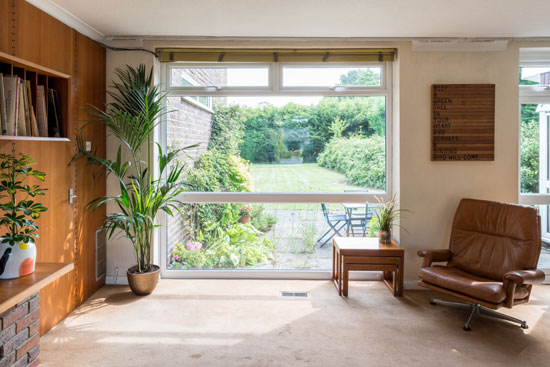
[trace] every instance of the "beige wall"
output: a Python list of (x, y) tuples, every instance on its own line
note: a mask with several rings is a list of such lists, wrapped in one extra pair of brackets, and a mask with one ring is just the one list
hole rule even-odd
[[(400, 199), (402, 207), (412, 211), (402, 217), (402, 226), (408, 231), (401, 231), (401, 242), (406, 250), (406, 269), (405, 278), (409, 286), (413, 285), (421, 262), (416, 253), (419, 248), (448, 248), (451, 222), (459, 200), (464, 197), (516, 202), (518, 194), (518, 66), (518, 45), (512, 43), (505, 52), (411, 52), (409, 44), (399, 47), (400, 139)], [(491, 162), (431, 162), (430, 157), (430, 86), (439, 83), (494, 83), (496, 87), (495, 116), (495, 160)]]
[[(416, 283), (416, 274), (420, 266), (420, 260), (416, 255), (417, 250), (423, 248), (444, 248), (448, 246), (451, 221), (458, 202), (462, 196), (512, 202), (517, 202), (518, 181), (518, 43), (511, 43), (505, 52), (412, 52), (410, 43), (384, 44), (384, 46), (397, 46), (399, 50), (395, 73), (396, 92), (394, 114), (395, 154), (394, 179), (402, 207), (413, 211), (403, 216), (402, 225), (408, 230), (398, 234), (406, 252), (406, 285), (410, 287)], [(435, 83), (496, 83), (495, 162), (430, 162), (430, 86)], [(119, 282), (125, 278), (125, 269), (134, 263), (131, 247), (124, 239), (109, 242), (108, 253), (108, 282), (112, 282), (115, 267), (119, 267)], [(145, 63), (149, 66), (154, 64), (153, 56), (140, 52), (110, 52), (107, 56), (108, 84), (113, 78), (113, 67), (127, 63), (134, 65)], [(323, 45), (310, 42), (306, 44), (295, 44), (304, 47), (318, 47)], [(344, 46), (374, 46), (370, 44), (354, 42)], [(107, 151), (111, 157), (116, 152), (112, 143)], [(342, 43), (329, 42), (324, 47), (342, 46)], [(109, 183), (108, 190), (112, 192), (116, 187)], [(282, 46), (283, 41), (277, 41), (277, 45)], [(263, 43), (264, 47), (274, 46)], [(164, 42), (173, 46), (173, 42)], [(529, 47), (537, 47), (531, 43)]]
[[(131, 242), (124, 238), (117, 237), (108, 241), (107, 250), (107, 274), (106, 283), (111, 284), (117, 283), (120, 284), (127, 284), (126, 269), (136, 264), (135, 256)], [(107, 69), (107, 89), (112, 90), (110, 86), (115, 78), (114, 72), (116, 68), (128, 64), (128, 65), (137, 66), (143, 63), (149, 68), (154, 64), (154, 59), (153, 55), (143, 52), (115, 51), (107, 50)], [(115, 160), (119, 145), (117, 140), (107, 136), (107, 157)], [(107, 195), (116, 195), (120, 192), (117, 180), (110, 178), (107, 181)], [(113, 212), (115, 208), (114, 204), (107, 207), (107, 212)], [(114, 278), (118, 267), (118, 279)], [(107, 96), (107, 103), (113, 101)]]

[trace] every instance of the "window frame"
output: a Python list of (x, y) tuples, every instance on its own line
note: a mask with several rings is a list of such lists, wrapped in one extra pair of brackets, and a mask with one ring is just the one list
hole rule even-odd
[[(161, 85), (164, 85), (168, 97), (211, 96), (303, 96), (356, 96), (360, 97), (379, 96), (385, 97), (386, 109), (386, 187), (384, 192), (370, 193), (344, 192), (339, 193), (329, 192), (302, 193), (298, 192), (272, 192), (268, 193), (248, 192), (190, 192), (182, 194), (177, 198), (183, 203), (238, 203), (242, 202), (253, 203), (350, 203), (361, 202), (376, 203), (380, 200), (390, 200), (393, 195), (393, 74), (393, 62), (382, 62), (330, 63), (330, 65), (359, 65), (367, 66), (378, 65), (383, 66), (381, 72), (383, 79), (381, 86), (373, 87), (360, 86), (352, 88), (343, 88), (339, 90), (323, 87), (312, 87), (302, 88), (298, 90), (280, 87), (281, 76), (280, 72), (285, 65), (295, 65), (296, 63), (277, 62), (271, 63), (223, 63), (229, 65), (239, 67), (250, 67), (250, 65), (269, 65), (270, 71), (270, 89), (255, 87), (225, 87), (219, 88), (197, 87), (170, 87), (170, 81), (171, 69), (178, 66), (206, 66), (218, 63), (205, 62), (201, 63), (171, 62), (161, 64)], [(167, 121), (165, 116), (160, 126), (161, 145), (166, 148)], [(299, 63), (303, 65), (329, 65), (325, 63)]]
[[(337, 90), (326, 88), (308, 88), (296, 90), (281, 87), (281, 68), (285, 65), (294, 63), (270, 63), (270, 88), (228, 87), (219, 89), (170, 87), (170, 71), (172, 66), (178, 65), (199, 64), (203, 65), (208, 63), (191, 63), (174, 62), (160, 64), (161, 85), (166, 86), (165, 91), (169, 97), (184, 97), (201, 95), (212, 96), (304, 96), (384, 96), (386, 103), (386, 188), (384, 193), (362, 193), (352, 192), (330, 193), (262, 193), (224, 192), (210, 193), (194, 192), (181, 194), (178, 198), (183, 203), (325, 203), (353, 203), (360, 202), (377, 203), (379, 199), (388, 200), (393, 197), (393, 62), (359, 63), (346, 63), (346, 65), (382, 65), (382, 85), (375, 87), (344, 88)], [(168, 268), (166, 253), (167, 249), (167, 215), (161, 215), (158, 223), (165, 229), (159, 232), (159, 259), (161, 266), (161, 274), (163, 278), (248, 278), (279, 279), (283, 278), (304, 279), (330, 279), (330, 269), (312, 269), (306, 270), (286, 269), (210, 269), (175, 270)], [(157, 140), (165, 150), (167, 141), (167, 116), (164, 116), (158, 129)], [(379, 279), (378, 274), (371, 272), (356, 272), (350, 275), (350, 279)], [(249, 65), (251, 63), (241, 63), (237, 65)]]
[[(279, 90), (284, 91), (310, 91), (314, 90), (317, 91), (321, 90), (328, 91), (332, 91), (338, 89), (338, 91), (377, 91), (384, 90), (386, 87), (385, 70), (384, 63), (349, 62), (345, 63), (319, 63), (287, 62), (285, 63), (278, 63), (278, 82)], [(317, 67), (331, 68), (354, 67), (380, 67), (380, 86), (284, 86), (284, 68), (289, 66), (292, 67), (308, 68)]]
[[(544, 85), (519, 85), (519, 95), (518, 128), (518, 156), (518, 203), (526, 205), (550, 205), (550, 193), (546, 194), (540, 193), (521, 193), (521, 154), (522, 150), (521, 143), (521, 105), (526, 104), (550, 104), (550, 86)], [(550, 58), (547, 63), (539, 61), (529, 62), (531, 61), (520, 61), (519, 67), (530, 66), (550, 66)]]

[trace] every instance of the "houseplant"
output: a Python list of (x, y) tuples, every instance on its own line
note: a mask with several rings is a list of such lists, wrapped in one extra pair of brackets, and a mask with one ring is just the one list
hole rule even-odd
[(377, 223), (379, 227), (379, 237), (380, 243), (387, 244), (391, 243), (392, 238), (392, 234), (391, 234), (393, 226), (394, 226), (399, 218), (400, 214), (407, 210), (399, 209), (395, 197), (390, 200), (384, 203), (382, 200), (378, 199), (379, 203), (380, 203), (379, 207), (375, 210), (374, 214)]
[(36, 253), (35, 238), (38, 238), (38, 226), (34, 223), (47, 208), (34, 200), (38, 196), (43, 196), (46, 190), (37, 185), (30, 185), (25, 182), (31, 177), (44, 182), (46, 174), (30, 167), (35, 163), (31, 157), (22, 154), (18, 157), (14, 154), (0, 154), (0, 204), (0, 210), (4, 211), (0, 221), (0, 226), (7, 230), (0, 239), (0, 279), (10, 279), (24, 276), (34, 272), (36, 259)]
[(117, 139), (119, 144), (116, 160), (105, 159), (90, 151), (86, 151), (82, 137), (77, 137), (77, 153), (71, 162), (82, 159), (88, 164), (99, 168), (96, 174), (104, 173), (116, 179), (119, 193), (96, 198), (87, 204), (89, 208), (97, 208), (113, 202), (117, 209), (106, 216), (103, 228), (107, 230), (110, 238), (116, 235), (121, 235), (129, 239), (133, 246), (137, 264), (126, 271), (130, 287), (135, 294), (142, 295), (150, 294), (154, 289), (158, 281), (160, 267), (152, 263), (151, 249), (154, 230), (159, 225), (154, 221), (161, 210), (171, 216), (177, 210), (180, 203), (176, 197), (185, 190), (182, 178), (183, 166), (177, 159), (180, 152), (191, 147), (165, 152), (158, 144), (157, 167), (152, 167), (151, 137), (155, 128), (166, 113), (166, 94), (161, 92), (159, 86), (152, 83), (152, 68), (148, 73), (144, 64), (136, 68), (127, 65), (115, 71), (119, 81), (112, 84), (113, 92), (109, 93), (114, 102), (106, 104), (104, 111), (96, 107), (86, 110), (95, 117), (90, 123), (101, 123), (110, 135)]

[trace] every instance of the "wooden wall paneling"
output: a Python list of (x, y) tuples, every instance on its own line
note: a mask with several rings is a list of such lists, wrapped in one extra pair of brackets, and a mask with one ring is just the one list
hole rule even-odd
[(13, 35), (10, 36), (10, 27), (13, 23), (11, 20), (14, 15), (12, 8), (12, 0), (0, 0), (0, 51), (11, 54), (11, 44), (10, 40), (14, 39)]
[(73, 75), (72, 69), (73, 65), (73, 57), (74, 35), (75, 31), (71, 28), (45, 13), (41, 11), (41, 20), (40, 43), (42, 44), (40, 57), (42, 66), (43, 65), (68, 74)]
[(41, 23), (41, 11), (37, 8), (23, 0), (14, 0), (15, 16), (15, 53), (14, 55), (23, 59), (40, 64), (40, 59), (41, 49), (47, 46), (40, 43)]
[[(102, 157), (106, 157), (105, 129), (98, 125), (88, 123), (91, 116), (82, 108), (91, 105), (100, 107), (104, 106), (106, 99), (105, 89), (106, 83), (106, 53), (104, 48), (83, 35), (76, 33), (75, 52), (75, 72), (73, 88), (75, 97), (73, 102), (75, 106), (73, 111), (76, 130), (81, 131), (85, 141), (92, 141), (92, 150)], [(75, 204), (76, 216), (76, 258), (78, 263), (76, 275), (76, 303), (81, 303), (90, 296), (98, 289), (105, 284), (105, 277), (96, 281), (96, 262), (95, 241), (96, 229), (101, 226), (106, 212), (104, 208), (92, 211), (85, 209), (86, 204), (96, 197), (105, 195), (106, 186), (105, 177), (93, 178), (89, 167), (84, 167), (83, 161), (76, 164), (76, 190), (78, 197)]]
[[(38, 221), (40, 238), (37, 239), (37, 262), (74, 262), (74, 232), (73, 207), (68, 202), (68, 189), (74, 185), (74, 169), (66, 166), (72, 154), (73, 147), (71, 142), (25, 141), (16, 141), (15, 146), (16, 152), (26, 154), (32, 157), (37, 163), (35, 168), (42, 170), (47, 174), (43, 187), (48, 189), (46, 196), (39, 199), (48, 209)], [(41, 323), (41, 333), (46, 332), (75, 307), (73, 281), (74, 272), (71, 272), (40, 291)], [(0, 141), (0, 149), (1, 153), (11, 153), (13, 146), (13, 141)]]

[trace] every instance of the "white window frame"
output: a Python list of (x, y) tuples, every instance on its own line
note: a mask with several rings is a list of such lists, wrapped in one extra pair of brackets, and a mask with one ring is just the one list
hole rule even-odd
[[(317, 203), (376, 203), (380, 200), (390, 200), (393, 195), (393, 63), (389, 62), (379, 63), (344, 63), (339, 65), (361, 65), (365, 66), (382, 65), (382, 86), (359, 86), (335, 88), (325, 87), (302, 87), (298, 89), (290, 87), (281, 88), (282, 80), (281, 70), (284, 65), (294, 65), (294, 63), (255, 63), (255, 65), (269, 65), (269, 87), (170, 87), (170, 68), (185, 65), (201, 66), (212, 65), (212, 63), (191, 63), (173, 62), (161, 64), (161, 84), (166, 86), (165, 90), (169, 97), (206, 96), (306, 96), (357, 96), (361, 97), (384, 96), (386, 103), (386, 188), (384, 192), (376, 193), (347, 192), (335, 193), (320, 192), (310, 193), (288, 192), (261, 193), (239, 192), (192, 192), (181, 194), (178, 198), (183, 203)], [(161, 275), (166, 278), (254, 278), (330, 279), (330, 270), (324, 269), (315, 270), (239, 269), (218, 269), (167, 270), (167, 256), (166, 230), (160, 239), (161, 255)], [(159, 128), (160, 143), (165, 150), (167, 143), (167, 121), (165, 117)], [(349, 279), (379, 279), (379, 274), (371, 272), (355, 272)], [(238, 67), (250, 67), (253, 63), (225, 63)], [(321, 63), (301, 63), (305, 65), (328, 65)], [(165, 217), (160, 220), (162, 225), (166, 223)]]
[[(364, 63), (357, 62), (321, 64), (322, 63), (292, 63), (288, 62), (286, 63), (279, 63), (278, 68), (278, 86), (279, 90), (296, 92), (301, 91), (336, 90), (341, 92), (346, 91), (380, 91), (386, 89), (387, 83), (385, 76), (385, 70), (384, 63)], [(361, 67), (379, 67), (381, 72), (380, 79), (380, 86), (319, 86), (315, 87), (311, 86), (284, 86), (283, 77), (284, 79), (284, 67), (288, 66), (295, 68), (299, 67), (302, 68), (310, 68), (315, 67), (324, 68)]]
[[(550, 104), (550, 86), (528, 85), (519, 85), (519, 104), (518, 127), (519, 131), (518, 142), (519, 149), (518, 150), (519, 157), (518, 162), (518, 189), (519, 193), (518, 198), (518, 203), (526, 205), (550, 205), (550, 193), (546, 194), (540, 193), (536, 194), (524, 193), (521, 192), (521, 104)], [(537, 67), (550, 66), (550, 58), (545, 64), (539, 60), (535, 61), (520, 61), (520, 67), (526, 66)]]

